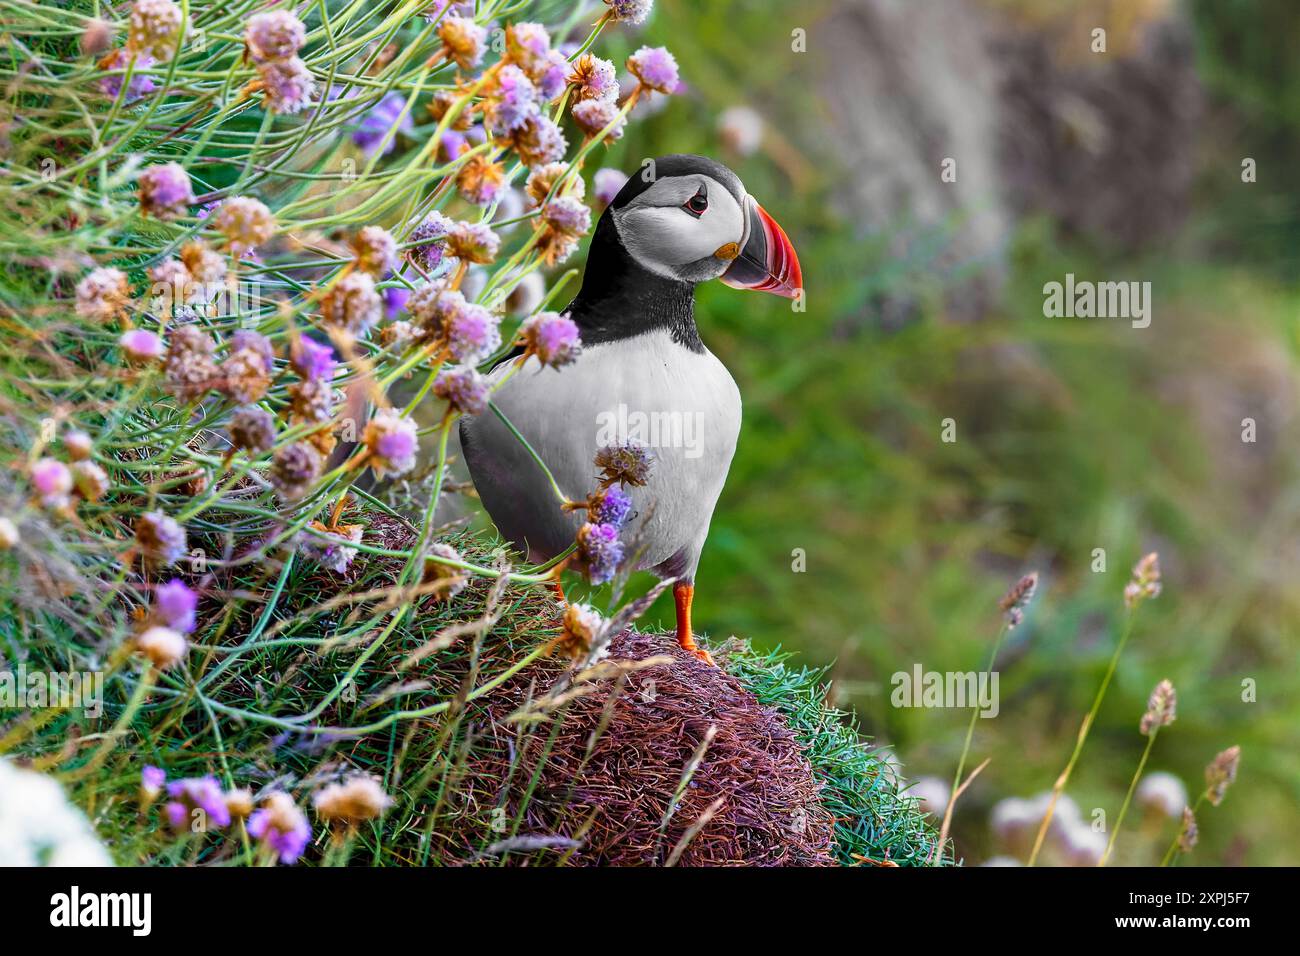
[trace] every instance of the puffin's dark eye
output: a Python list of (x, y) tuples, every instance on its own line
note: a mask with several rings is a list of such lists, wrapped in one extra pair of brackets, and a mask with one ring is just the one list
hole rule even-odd
[(681, 207), (696, 218), (700, 218), (708, 208), (707, 192), (705, 188), (702, 184), (697, 193), (693, 196)]

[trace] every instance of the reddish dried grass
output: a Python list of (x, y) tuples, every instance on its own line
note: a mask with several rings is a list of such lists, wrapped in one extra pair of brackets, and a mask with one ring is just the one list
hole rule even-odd
[[(573, 838), (581, 843), (568, 862), (586, 865), (781, 865), (832, 865), (832, 817), (819, 801), (820, 786), (792, 731), (735, 678), (681, 650), (671, 636), (628, 632), (611, 642), (611, 659), (640, 661), (660, 654), (673, 660), (596, 686), (594, 691), (569, 704), (541, 768), (538, 785), (525, 810), (518, 835)], [(498, 788), (510, 773), (513, 733), (506, 719), (541, 694), (564, 672), (562, 663), (551, 661), (503, 687), (487, 704), (489, 753), (479, 755), (471, 772), (496, 776)], [(554, 725), (545, 722), (520, 751), (506, 810), (511, 821), (516, 817), (521, 785), (535, 773)], [(687, 768), (712, 725), (717, 730), (665, 828), (661, 825)], [(592, 734), (604, 725), (588, 755)]]

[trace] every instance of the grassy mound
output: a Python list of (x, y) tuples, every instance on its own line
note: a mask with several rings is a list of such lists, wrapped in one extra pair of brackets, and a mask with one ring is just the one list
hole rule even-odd
[[(122, 666), (106, 683), (106, 712), (97, 722), (72, 709), (12, 726), (22, 762), (58, 772), (121, 864), (247, 864), (257, 858), (239, 826), (177, 836), (138, 794), (140, 770), (148, 763), (162, 767), (172, 779), (215, 773), (223, 788), (289, 792), (301, 802), (328, 783), (358, 772), (374, 776), (395, 801), (380, 821), (339, 832), (315, 825), (307, 862), (392, 865), (497, 863), (651, 865), (809, 865), (874, 861), (923, 862), (935, 836), (884, 764), (820, 698), (815, 672), (791, 670), (780, 655), (760, 655), (735, 639), (721, 649), (719, 669), (680, 652), (671, 637), (626, 630), (612, 642), (610, 656), (582, 673), (543, 651), (558, 628), (559, 607), (545, 587), (492, 584), (476, 578), (450, 603), (425, 593), (400, 627), (385, 630), (382, 612), (398, 562), (382, 555), (363, 555), (342, 575), (291, 557), (191, 577), (204, 599), (199, 612), (220, 623), (196, 648), (200, 655), (189, 680), (165, 680), (128, 714), (142, 674)], [(26, 639), (28, 669), (58, 669), (83, 652), (71, 623), (52, 616)], [(366, 527), (365, 542), (377, 551), (406, 547), (415, 529), (398, 515), (381, 511), (347, 516)], [(449, 537), (468, 559), (488, 564), (501, 554), (472, 534)], [(264, 605), (244, 598), (267, 586), (273, 597)], [(122, 735), (107, 738), (96, 729), (116, 725)]]

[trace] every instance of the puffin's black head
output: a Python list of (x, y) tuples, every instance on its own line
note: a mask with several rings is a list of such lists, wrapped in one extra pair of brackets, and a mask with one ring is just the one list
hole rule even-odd
[(803, 287), (798, 259), (784, 231), (747, 193), (735, 173), (712, 159), (694, 155), (667, 155), (645, 165), (627, 181), (603, 215), (598, 233), (613, 225), (617, 240), (636, 264), (657, 275), (692, 284), (719, 277), (728, 285), (771, 292), (794, 298)]

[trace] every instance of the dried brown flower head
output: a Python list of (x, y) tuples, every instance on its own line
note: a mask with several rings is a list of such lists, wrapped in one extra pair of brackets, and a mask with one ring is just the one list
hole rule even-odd
[(595, 456), (594, 464), (600, 471), (600, 478), (602, 485), (609, 485), (617, 482), (625, 486), (641, 487), (647, 483), (651, 474), (652, 456), (646, 448), (631, 442), (626, 442), (602, 447)]
[(1219, 806), (1224, 798), (1228, 787), (1235, 781), (1239, 767), (1241, 750), (1240, 746), (1233, 746), (1216, 755), (1213, 761), (1206, 767), (1207, 799), (1215, 806)]
[(422, 584), (435, 586), (438, 600), (449, 600), (463, 589), (469, 580), (465, 571), (457, 567), (444, 563), (444, 561), (463, 562), (463, 558), (455, 548), (442, 542), (435, 542), (428, 547), (429, 554), (425, 556)]
[(1163, 680), (1156, 685), (1150, 696), (1147, 710), (1143, 716), (1140, 725), (1141, 733), (1148, 736), (1161, 727), (1169, 725), (1176, 719), (1176, 693), (1171, 681)]
[(1125, 589), (1124, 595), (1126, 606), (1130, 609), (1134, 608), (1144, 600), (1158, 596), (1161, 591), (1161, 574), (1157, 552), (1153, 552), (1144, 556), (1134, 567), (1132, 579)]
[(362, 822), (378, 818), (393, 802), (376, 779), (370, 776), (358, 775), (350, 778), (344, 782), (329, 784), (314, 795), (313, 805), (319, 817), (323, 820), (354, 826)]
[(1003, 596), (999, 603), (999, 608), (1005, 613), (1008, 629), (1013, 629), (1022, 622), (1024, 610), (1034, 597), (1038, 583), (1039, 573), (1035, 571), (1025, 575)]
[(1199, 831), (1193, 811), (1190, 807), (1184, 807), (1182, 814), (1182, 822), (1177, 844), (1181, 853), (1188, 853), (1196, 846), (1199, 836)]

